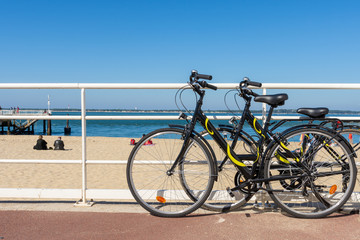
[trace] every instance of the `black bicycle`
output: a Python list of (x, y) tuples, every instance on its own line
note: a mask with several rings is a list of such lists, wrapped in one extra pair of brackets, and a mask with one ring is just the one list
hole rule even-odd
[[(248, 167), (252, 166), (254, 160), (258, 158), (258, 151), (262, 133), (257, 125), (256, 118), (248, 123), (253, 130), (253, 134), (243, 131), (244, 125), (246, 119), (254, 119), (251, 117), (245, 118), (246, 113), (250, 111), (251, 98), (244, 98), (245, 102), (245, 106), (243, 112), (245, 116), (241, 117), (234, 111), (229, 108), (227, 102), (227, 95), (232, 92), (238, 109), (242, 112), (236, 99), (244, 95), (240, 88), (226, 93), (224, 100), (229, 112), (235, 116), (230, 119), (229, 124), (221, 124), (216, 129), (228, 143), (240, 159), (248, 159), (245, 162)], [(241, 172), (234, 168), (230, 160), (218, 146), (214, 140), (211, 140), (208, 132), (204, 129), (200, 134), (207, 139), (217, 158), (218, 172), (217, 180), (214, 184), (214, 189), (227, 189), (231, 187), (239, 185), (244, 179), (241, 174)], [(327, 108), (299, 108), (297, 112), (307, 117), (302, 117), (298, 120), (290, 119), (284, 119), (278, 122), (272, 122), (273, 127), (268, 130), (270, 136), (274, 136), (274, 131), (279, 129), (283, 125), (290, 122), (308, 122), (312, 123), (316, 122), (323, 125), (329, 125), (343, 135), (347, 133), (347, 129), (342, 130), (342, 122), (336, 119), (325, 118), (330, 109)], [(227, 212), (235, 210), (241, 207), (248, 202), (252, 198), (252, 194), (247, 194), (245, 199), (241, 190), (235, 192), (236, 197), (229, 197), (228, 191), (213, 191), (202, 207), (208, 210), (220, 212)], [(271, 206), (264, 199), (264, 194), (260, 194), (260, 196), (254, 197), (254, 206), (260, 206), (255, 203), (259, 200), (268, 207)], [(262, 144), (266, 146), (272, 141), (269, 139), (265, 139)], [(290, 188), (291, 182), (289, 186), (284, 180), (282, 183), (286, 188)], [(247, 77), (244, 81), (249, 81)], [(354, 137), (357, 141), (359, 137)], [(332, 151), (331, 146), (328, 149)], [(280, 155), (277, 156), (281, 159)]]
[[(201, 88), (209, 88), (216, 91), (216, 87), (200, 79), (210, 80), (212, 76), (199, 74), (194, 70), (190, 77), (189, 85), (199, 97), (191, 121), (183, 128), (175, 127), (155, 130), (144, 137), (136, 144), (129, 157), (127, 168), (127, 179), (130, 191), (139, 204), (154, 215), (166, 217), (178, 217), (187, 215), (202, 206), (211, 194), (217, 194), (226, 191), (228, 198), (236, 198), (240, 204), (249, 200), (251, 196), (259, 190), (266, 190), (273, 200), (280, 208), (296, 217), (313, 218), (323, 217), (339, 209), (349, 198), (355, 185), (356, 167), (354, 162), (352, 148), (342, 136), (331, 129), (321, 125), (309, 124), (300, 125), (289, 129), (281, 134), (273, 134), (268, 130), (273, 109), (282, 104), (288, 99), (287, 94), (265, 95), (256, 95), (248, 86), (260, 87), (260, 83), (245, 81), (240, 83), (242, 97), (249, 103), (253, 96), (255, 101), (264, 102), (270, 105), (270, 110), (263, 129), (249, 109), (245, 109), (241, 118), (242, 124), (246, 121), (251, 124), (260, 136), (255, 153), (241, 155), (237, 155), (232, 146), (227, 143), (201, 109), (205, 93)], [(214, 182), (218, 180), (219, 172), (216, 156), (209, 143), (206, 139), (194, 130), (198, 121), (227, 156), (238, 173), (238, 178), (234, 187), (230, 187), (226, 190), (213, 188)], [(154, 144), (150, 146), (144, 144), (151, 139)]]

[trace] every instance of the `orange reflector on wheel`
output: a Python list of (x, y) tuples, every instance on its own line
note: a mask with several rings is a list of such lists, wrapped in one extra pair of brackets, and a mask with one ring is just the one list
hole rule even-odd
[(157, 195), (156, 200), (161, 203), (165, 203), (166, 201), (166, 199), (160, 196), (158, 196)]
[(335, 193), (337, 189), (337, 185), (332, 185), (329, 191), (330, 194), (334, 194)]

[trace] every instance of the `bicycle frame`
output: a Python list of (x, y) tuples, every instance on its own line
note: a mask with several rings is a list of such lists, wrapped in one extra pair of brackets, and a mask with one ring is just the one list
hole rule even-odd
[[(172, 167), (168, 172), (169, 175), (174, 171), (175, 167), (180, 163), (183, 156), (187, 147), (190, 142), (190, 137), (194, 130), (196, 123), (199, 122), (203, 127), (210, 135), (223, 151), (226, 155), (243, 175), (246, 180), (253, 178), (255, 171), (254, 165), (251, 171), (244, 163), (243, 160), (247, 160), (246, 157), (243, 159), (239, 158), (234, 151), (233, 148), (236, 143), (234, 140), (231, 146), (226, 142), (214, 126), (201, 109), (203, 103), (203, 99), (205, 95), (205, 91), (201, 90), (197, 88), (192, 89), (201, 97), (197, 102), (193, 116), (192, 120), (185, 126), (184, 141), (183, 146), (177, 158)], [(257, 164), (262, 156), (263, 145), (264, 141), (269, 141), (271, 138), (268, 133), (268, 128), (272, 113), (272, 108), (269, 113), (265, 123), (265, 129), (260, 125), (250, 111), (251, 97), (246, 98), (246, 106), (243, 113), (236, 136), (237, 137), (246, 121), (247, 121), (252, 128), (256, 131), (260, 138), (257, 151), (257, 155), (254, 164)]]
[[(244, 94), (243, 97), (245, 101), (245, 106), (239, 123), (235, 128), (234, 139), (230, 147), (233, 149), (237, 143), (237, 139), (242, 132), (242, 129), (246, 121), (254, 131), (255, 131), (259, 138), (256, 145), (257, 146), (255, 160), (253, 155), (236, 155), (241, 161), (246, 160), (254, 161), (251, 172), (251, 181), (254, 183), (258, 183), (266, 181), (272, 181), (293, 178), (289, 176), (285, 177), (266, 179), (263, 178), (263, 174), (264, 162), (259, 160), (263, 158), (264, 147), (269, 144), (272, 140), (281, 145), (282, 149), (286, 152), (287, 156), (296, 159), (297, 157), (291, 152), (287, 148), (275, 134), (274, 135), (270, 129), (269, 131), (271, 117), (274, 109), (273, 107), (270, 107), (269, 112), (267, 116), (263, 128), (259, 123), (253, 115), (250, 110), (251, 102), (253, 98)], [(227, 162), (228, 156), (226, 155), (219, 167), (220, 168)], [(244, 175), (245, 179), (248, 180), (243, 172), (244, 168), (238, 168), (240, 172)], [(260, 174), (257, 179), (253, 178), (256, 173)], [(260, 161), (260, 169), (256, 168)], [(303, 165), (299, 161), (298, 164)], [(245, 169), (249, 170), (248, 167)]]
[[(251, 112), (250, 109), (252, 97), (245, 95), (241, 96), (245, 99), (246, 104), (236, 131), (234, 140), (230, 146), (223, 138), (201, 109), (203, 104), (203, 99), (206, 92), (196, 85), (192, 88), (200, 97), (197, 103), (191, 120), (185, 127), (183, 138), (184, 142), (179, 154), (171, 167), (166, 173), (171, 176), (174, 172), (177, 165), (181, 163), (186, 150), (191, 143), (190, 138), (195, 131), (195, 125), (199, 122), (202, 126), (210, 135), (222, 150), (226, 156), (222, 164), (224, 164), (228, 157), (245, 179), (245, 181), (231, 189), (231, 191), (239, 189), (250, 183), (260, 183), (270, 181), (276, 181), (309, 176), (311, 174), (310, 169), (303, 164), (300, 160), (300, 158), (290, 151), (277, 135), (272, 133), (273, 128), (269, 131), (270, 122), (274, 107), (270, 107), (269, 112), (265, 121), (264, 127), (261, 126)], [(295, 159), (296, 163), (305, 170), (304, 174), (300, 176), (279, 176), (267, 178), (264, 178), (262, 169), (264, 168), (264, 164), (263, 157), (266, 156), (266, 152), (263, 154), (265, 143), (269, 145), (270, 142), (279, 144), (286, 155), (288, 157)], [(242, 157), (236, 154), (233, 149), (236, 144), (237, 139), (246, 121), (255, 132), (256, 132), (259, 137), (259, 141), (257, 143), (257, 155), (251, 168), (251, 169), (242, 161), (252, 159), (246, 158), (254, 155), (246, 155)], [(260, 169), (256, 168), (260, 161)], [(257, 172), (260, 175), (255, 178), (254, 177)], [(308, 126), (319, 126), (317, 125), (309, 124)]]

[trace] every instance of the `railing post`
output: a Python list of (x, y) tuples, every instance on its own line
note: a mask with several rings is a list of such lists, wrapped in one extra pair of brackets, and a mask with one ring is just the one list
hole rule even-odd
[(87, 202), (86, 199), (87, 182), (86, 159), (87, 159), (86, 154), (86, 106), (85, 93), (85, 89), (81, 87), (81, 116), (82, 136), (82, 190), (81, 188), (82, 198), (77, 202), (76, 202), (75, 206), (92, 206), (94, 202)]
[[(264, 126), (266, 118), (267, 108), (267, 107), (266, 103), (262, 103), (262, 118), (263, 126)], [(263, 88), (263, 93), (261, 94), (266, 95), (266, 88)]]

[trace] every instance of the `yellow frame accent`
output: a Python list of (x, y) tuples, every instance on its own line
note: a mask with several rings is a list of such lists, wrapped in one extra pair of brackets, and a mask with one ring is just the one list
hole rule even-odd
[(231, 161), (237, 165), (242, 167), (246, 167), (247, 166), (243, 163), (239, 161), (238, 161), (231, 155), (230, 148), (229, 144), (227, 144), (227, 154)]
[(205, 127), (206, 129), (210, 135), (214, 135), (214, 132), (209, 130), (207, 125), (209, 120), (210, 119), (206, 118), (205, 123)]
[(287, 164), (291, 164), (290, 163), (286, 158), (284, 158), (277, 153), (275, 153), (275, 157), (279, 160)]
[(256, 132), (265, 138), (265, 137), (262, 133), (260, 129), (259, 131), (256, 127), (256, 123), (257, 119), (255, 117), (253, 121), (253, 126)]

